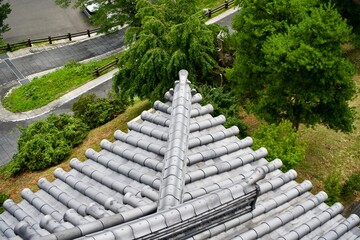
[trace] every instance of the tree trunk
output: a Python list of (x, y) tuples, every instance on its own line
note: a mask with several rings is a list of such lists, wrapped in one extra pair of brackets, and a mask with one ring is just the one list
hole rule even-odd
[(292, 122), (292, 126), (295, 131), (298, 132), (299, 128), (300, 122), (296, 121), (294, 122)]

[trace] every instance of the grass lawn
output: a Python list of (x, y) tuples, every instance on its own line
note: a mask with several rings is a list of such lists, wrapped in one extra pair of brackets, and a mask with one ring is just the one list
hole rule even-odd
[(26, 172), (16, 177), (5, 179), (4, 174), (0, 173), (0, 192), (9, 195), (15, 202), (19, 202), (22, 199), (20, 193), (25, 188), (30, 188), (33, 192), (38, 190), (36, 183), (40, 178), (44, 177), (51, 181), (55, 180), (53, 173), (56, 168), (60, 167), (67, 171), (70, 170), (69, 163), (72, 158), (77, 158), (81, 161), (85, 161), (85, 152), (88, 148), (92, 148), (96, 150), (100, 150), (99, 142), (103, 139), (107, 139), (110, 141), (114, 141), (113, 133), (118, 129), (127, 132), (127, 122), (140, 115), (142, 111), (150, 108), (151, 106), (148, 101), (140, 101), (130, 107), (122, 114), (110, 122), (90, 131), (84, 142), (72, 150), (72, 154), (65, 161), (58, 165), (42, 171), (34, 172)]
[(34, 78), (30, 83), (23, 85), (15, 90), (5, 98), (2, 99), (3, 106), (10, 111), (15, 112), (20, 112), (32, 110), (44, 106), (62, 96), (68, 92), (86, 83), (87, 82), (96, 78), (92, 73), (96, 67), (102, 66), (114, 60), (115, 56), (99, 61), (95, 61), (83, 64), (72, 62), (68, 63), (62, 68), (38, 78)]
[[(348, 179), (351, 174), (360, 172), (360, 97), (358, 94), (351, 103), (351, 106), (354, 107), (357, 113), (357, 117), (355, 121), (355, 127), (356, 127), (352, 133), (348, 134), (333, 131), (322, 126), (318, 126), (314, 128), (309, 128), (301, 127), (300, 131), (301, 139), (307, 143), (306, 158), (297, 169), (298, 175), (298, 181), (305, 179), (311, 180), (314, 185), (313, 191), (316, 192), (323, 190), (323, 182), (331, 172), (336, 172), (340, 173), (342, 182)], [(357, 67), (357, 74), (353, 78), (356, 83), (359, 92), (360, 89), (360, 49), (354, 49), (348, 46), (347, 51), (347, 56)], [(357, 192), (357, 194), (353, 199), (349, 199), (347, 204), (355, 200), (360, 202), (360, 192)]]
[(200, 6), (202, 9), (207, 8), (214, 8), (219, 6), (225, 3), (225, 0), (201, 0), (200, 2)]

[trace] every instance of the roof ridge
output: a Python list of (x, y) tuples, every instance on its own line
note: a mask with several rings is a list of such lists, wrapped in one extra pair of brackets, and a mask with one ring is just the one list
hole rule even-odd
[(165, 153), (163, 162), (164, 164), (159, 192), (159, 197), (158, 210), (165, 210), (178, 205), (182, 203), (183, 193), (183, 189), (185, 182), (185, 175), (184, 170), (187, 164), (187, 154), (190, 128), (191, 108), (191, 100), (192, 96), (191, 91), (187, 77), (189, 73), (185, 70), (180, 70), (179, 75), (180, 80), (175, 82), (175, 87), (171, 109), (172, 109), (171, 116), (172, 116), (169, 127), (169, 132), (166, 151)]

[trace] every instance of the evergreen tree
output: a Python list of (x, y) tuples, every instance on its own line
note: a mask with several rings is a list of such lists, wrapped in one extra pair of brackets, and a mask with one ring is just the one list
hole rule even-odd
[(11, 12), (10, 5), (9, 3), (2, 4), (3, 0), (0, 0), (0, 42), (2, 39), (2, 34), (5, 32), (10, 30), (10, 29), (7, 23), (6, 25), (4, 22), (10, 12)]
[(238, 32), (238, 40), (239, 44), (233, 69), (229, 71), (228, 77), (238, 86), (238, 91), (250, 102), (249, 107), (255, 114), (271, 123), (278, 123), (285, 119), (291, 120), (294, 128), (298, 129), (300, 123), (308, 125), (323, 124), (333, 129), (347, 132), (352, 130), (352, 124), (354, 120), (354, 111), (348, 106), (348, 101), (352, 99), (356, 91), (354, 83), (351, 78), (354, 73), (354, 69), (351, 63), (342, 56), (341, 44), (350, 39), (351, 30), (346, 23), (331, 5), (317, 7), (306, 1), (293, 0), (277, 1), (261, 1), (241, 0), (243, 8), (234, 21), (234, 26)]
[(187, 1), (178, 1), (166, 0), (153, 4), (146, 0), (139, 0), (137, 3), (137, 15), (141, 21), (141, 27), (135, 28), (130, 28), (127, 32), (127, 41), (130, 42), (130, 48), (121, 57), (119, 61), (120, 65), (120, 70), (114, 82), (114, 88), (116, 92), (124, 96), (132, 98), (135, 96), (144, 97), (157, 98), (172, 86), (174, 81), (178, 76), (178, 71), (184, 68), (189, 71), (189, 80), (204, 82), (213, 74), (213, 71), (217, 66), (215, 47), (216, 41), (216, 29), (205, 25), (197, 16), (193, 15), (195, 9), (191, 11), (187, 12), (182, 11), (183, 7), (188, 4)]
[(358, 34), (360, 34), (360, 1), (358, 0), (321, 0), (322, 3), (330, 3), (328, 2), (334, 3), (338, 11), (342, 16), (343, 18), (347, 19), (348, 24), (352, 26), (354, 31)]

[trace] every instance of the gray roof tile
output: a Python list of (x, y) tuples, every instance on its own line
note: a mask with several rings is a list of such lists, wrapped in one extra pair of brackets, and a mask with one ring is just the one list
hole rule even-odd
[(159, 230), (163, 229), (167, 227), (166, 223), (165, 218), (163, 215), (159, 214), (154, 216), (153, 216), (146, 219), (148, 222), (150, 226), (151, 231), (154, 232), (158, 231)]
[(147, 111), (143, 111), (141, 115), (141, 117), (142, 119), (164, 127), (168, 127), (170, 125), (170, 121), (169, 119), (164, 117), (160, 115), (152, 114)]
[(284, 173), (279, 170), (283, 163), (278, 158), (270, 162), (266, 159), (267, 151), (264, 147), (254, 151), (251, 147), (253, 140), (249, 137), (240, 140), (236, 136), (239, 131), (237, 127), (226, 128), (222, 125), (226, 120), (224, 116), (212, 116), (213, 107), (209, 105), (202, 106), (200, 102), (203, 97), (191, 88), (185, 71), (181, 71), (174, 89), (170, 89), (165, 95), (166, 102), (155, 101), (153, 109), (143, 112), (141, 116), (128, 123), (128, 134), (116, 130), (114, 143), (104, 140), (100, 143), (102, 150), (97, 152), (89, 148), (84, 155), (88, 158), (84, 163), (74, 158), (70, 163), (72, 170), (68, 172), (58, 169), (54, 172), (56, 179), (53, 183), (41, 178), (38, 183), (40, 190), (34, 193), (25, 188), (22, 195), (25, 200), (18, 204), (9, 201), (5, 202), (5, 212), (0, 215), (0, 238), (8, 239), (86, 239), (101, 240), (143, 238), (150, 239), (166, 239), (175, 237), (197, 239), (257, 239), (292, 239), (300, 236), (304, 239), (357, 239), (360, 235), (359, 218), (354, 215), (346, 219), (339, 214), (343, 208), (339, 204), (329, 207), (323, 202), (326, 198), (326, 194), (320, 193), (314, 196), (309, 192), (313, 185), (308, 181), (299, 184), (293, 180), (298, 176), (294, 170)]
[(0, 235), (1, 236), (5, 238), (5, 237), (7, 238), (11, 238), (16, 236), (14, 232), (13, 228), (12, 228), (8, 225), (7, 221), (5, 221), (1, 216), (0, 219), (0, 233), (3, 235)]
[(40, 237), (41, 236), (34, 228), (30, 226), (28, 222), (22, 221), (17, 224), (14, 230), (15, 233), (21, 237), (25, 239), (35, 239)]
[[(58, 221), (57, 221), (49, 215), (45, 215), (41, 220), (40, 222), (40, 226), (45, 229), (49, 232), (58, 232), (62, 231), (66, 229), (66, 227)], [(66, 226), (69, 227), (69, 226), (70, 225)]]
[(337, 239), (342, 236), (351, 229), (355, 227), (360, 223), (360, 217), (354, 214), (352, 215), (350, 215), (349, 218), (348, 218), (344, 220), (334, 228), (330, 230), (324, 235), (319, 238), (319, 240), (328, 240)]
[(313, 218), (292, 230), (287, 234), (279, 238), (280, 239), (287, 240), (298, 239), (303, 237), (318, 227), (322, 225), (328, 221), (336, 215), (341, 213), (343, 209), (342, 205), (338, 203), (335, 203), (334, 205), (327, 209), (325, 211), (318, 215), (313, 217)]
[(30, 189), (26, 188), (21, 192), (21, 196), (39, 211), (45, 215), (51, 215), (52, 218), (58, 221), (60, 221), (63, 219), (63, 215), (56, 209), (52, 206), (45, 202), (39, 197), (33, 193)]

